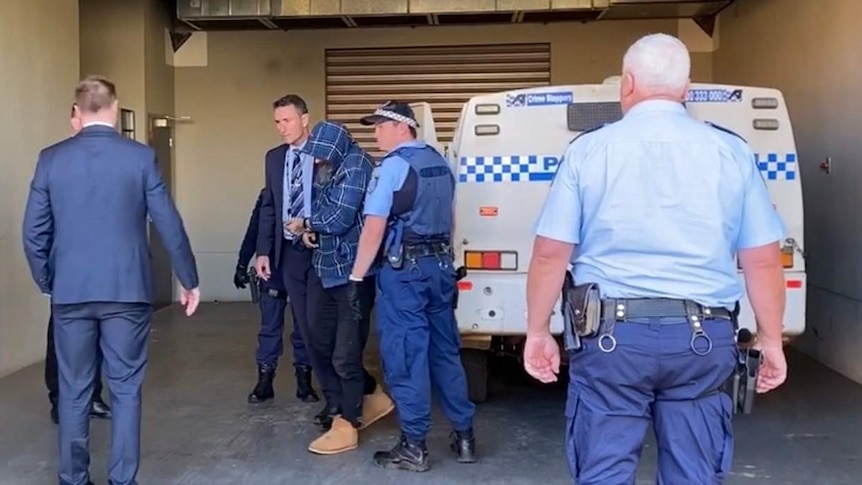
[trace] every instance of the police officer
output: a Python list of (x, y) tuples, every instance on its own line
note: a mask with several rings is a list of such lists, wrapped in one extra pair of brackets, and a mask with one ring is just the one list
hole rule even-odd
[(560, 351), (547, 326), (572, 255), (574, 285), (597, 284), (602, 301), (599, 331), (583, 337), (581, 348), (570, 355), (570, 381), (565, 413), (567, 418), (566, 447), (571, 473), (578, 484), (634, 483), (642, 441), (652, 419), (658, 443), (658, 484), (720, 483), (730, 472), (733, 448), (731, 399), (718, 389), (731, 376), (737, 359), (734, 306), (742, 297), (734, 255), (738, 253), (758, 327), (758, 338), (764, 357), (757, 389), (763, 393), (780, 385), (787, 375), (782, 343), (784, 284), (778, 244), (784, 231), (747, 143), (733, 132), (690, 118), (683, 105), (689, 84), (690, 56), (684, 44), (672, 36), (657, 34), (644, 37), (630, 47), (624, 58), (620, 93), (624, 119), (577, 137), (568, 147), (539, 218), (527, 282), (528, 334), (524, 354), (526, 371), (542, 382), (554, 381), (559, 370)]
[[(248, 403), (260, 403), (274, 398), (273, 382), (279, 358), (283, 353), (283, 338), (285, 311), (288, 304), (282, 278), (272, 278), (268, 280), (259, 279), (255, 284), (259, 284), (261, 290), (259, 305), (261, 316), (261, 325), (258, 337), (258, 345), (256, 356), (258, 367), (258, 381), (254, 389), (248, 396)], [(319, 398), (312, 386), (312, 368), (304, 342), (296, 328), (296, 319), (292, 318), (293, 327), (291, 334), (296, 381), (296, 397), (305, 402), (318, 402)], [(240, 249), (234, 277), (234, 284), (239, 289), (244, 289), (249, 282), (248, 263), (254, 254), (258, 234), (260, 206), (264, 192), (261, 191), (254, 206), (246, 232)]]
[(476, 456), (473, 428), (474, 406), (468, 399), (466, 377), (461, 363), (459, 335), (453, 308), (456, 280), (450, 245), (453, 222), (454, 177), (446, 160), (432, 147), (416, 139), (418, 124), (412, 109), (405, 103), (388, 102), (360, 121), (364, 125), (374, 125), (378, 147), (387, 153), (372, 176), (364, 206), (365, 221), (360, 239), (357, 258), (349, 280), (362, 281), (374, 262), (382, 243), (384, 257), (377, 276), (376, 326), (385, 378), (396, 404), (402, 435), (399, 443), (392, 450), (375, 453), (374, 460), (377, 466), (415, 471), (429, 470), (428, 455), (425, 440), (430, 427), (431, 388), (438, 392), (443, 411), (454, 427), (450, 444), (460, 462), (475, 462)]

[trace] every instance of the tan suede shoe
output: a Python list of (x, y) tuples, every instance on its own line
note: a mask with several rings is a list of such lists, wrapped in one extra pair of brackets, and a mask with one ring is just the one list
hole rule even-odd
[(364, 429), (391, 413), (395, 408), (395, 404), (383, 390), (379, 384), (372, 394), (364, 396), (363, 404), (362, 421), (360, 429)]
[(340, 416), (334, 416), (332, 427), (328, 431), (311, 443), (308, 449), (310, 452), (322, 455), (332, 455), (352, 450), (358, 448), (358, 431), (347, 421)]

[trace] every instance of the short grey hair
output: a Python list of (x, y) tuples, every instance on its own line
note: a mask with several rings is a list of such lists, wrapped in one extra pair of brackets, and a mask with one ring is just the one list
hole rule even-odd
[(676, 95), (684, 90), (689, 80), (691, 64), (690, 55), (687, 47), (682, 41), (671, 35), (659, 33), (644, 36), (630, 46), (623, 59), (623, 73), (631, 73), (635, 78), (637, 83), (652, 94), (661, 94)]

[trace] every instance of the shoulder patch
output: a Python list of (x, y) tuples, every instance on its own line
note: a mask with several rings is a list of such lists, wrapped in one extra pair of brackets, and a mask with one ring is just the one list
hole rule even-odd
[(380, 174), (379, 167), (376, 167), (373, 171), (367, 187), (367, 193), (371, 193), (375, 190)]
[(729, 134), (738, 138), (747, 144), (747, 140), (737, 133), (729, 129), (724, 127), (708, 121), (704, 121), (704, 123), (713, 128), (723, 132)]

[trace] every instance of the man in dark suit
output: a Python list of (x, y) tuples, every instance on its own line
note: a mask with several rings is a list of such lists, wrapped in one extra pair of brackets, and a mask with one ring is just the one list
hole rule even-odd
[[(257, 243), (256, 272), (264, 281), (281, 276), (295, 317), (295, 324), (304, 342), (310, 342), (313, 325), (309, 320), (309, 302), (319, 301), (322, 285), (312, 265), (312, 249), (305, 247), (300, 237), (287, 229), (286, 224), (294, 218), (310, 218), (314, 172), (314, 158), (301, 152), (309, 136), (308, 124), (309, 120), (307, 104), (300, 96), (289, 94), (273, 102), (274, 121), (284, 143), (268, 151), (265, 157), (265, 186), (261, 201), (259, 229)], [(311, 346), (307, 345), (308, 356), (327, 403), (313, 421), (321, 426), (332, 413), (336, 401), (337, 391), (326, 386), (329, 380), (320, 376), (320, 357)]]
[(82, 81), (75, 90), (76, 108), (83, 127), (78, 135), (41, 150), (33, 177), (23, 223), (23, 245), (33, 279), (44, 294), (51, 297), (60, 383), (59, 404), (59, 477), (61, 485), (83, 485), (89, 482), (89, 430), (88, 413), (99, 346), (102, 351), (113, 408), (109, 480), (113, 485), (135, 484), (139, 467), (142, 385), (148, 361), (148, 338), (152, 314), (152, 285), (151, 260), (147, 231), (148, 214), (171, 257), (176, 274), (182, 286), (181, 299), (188, 316), (193, 314), (200, 300), (196, 264), (184, 226), (160, 174), (154, 150), (122, 136), (115, 130), (118, 108), (115, 86), (107, 79), (91, 76)]
[[(48, 389), (49, 399), (51, 406), (50, 416), (55, 425), (59, 423), (58, 408), (59, 383), (57, 365), (57, 359), (54, 344), (54, 321), (53, 314), (49, 317), (48, 326), (46, 352), (45, 375), (45, 384)], [(102, 399), (101, 352), (98, 352), (94, 381), (94, 389), (90, 412), (90, 417), (102, 419), (111, 419), (111, 409)], [(73, 104), (71, 109), (70, 122), (74, 135), (81, 131), (81, 121)]]

